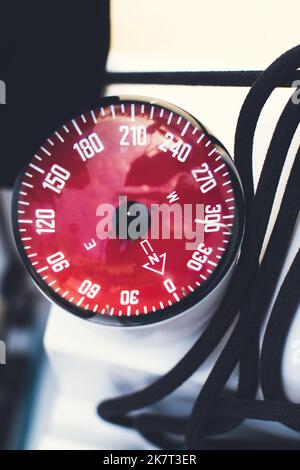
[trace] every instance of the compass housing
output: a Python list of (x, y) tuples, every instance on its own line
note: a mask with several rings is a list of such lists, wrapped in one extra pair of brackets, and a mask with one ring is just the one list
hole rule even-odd
[[(51, 300), (64, 309), (82, 318), (107, 325), (138, 326), (160, 322), (188, 313), (216, 291), (217, 286), (224, 285), (238, 255), (244, 228), (244, 207), (241, 183), (232, 160), (225, 148), (198, 120), (178, 107), (162, 101), (144, 97), (116, 96), (102, 99), (96, 108), (80, 115), (56, 131), (43, 143), (27, 166), (19, 175), (14, 188), (12, 211), (14, 235), (21, 258), (38, 288)], [(170, 238), (164, 238), (158, 229), (158, 239), (152, 236), (154, 220), (162, 222), (162, 229), (170, 229)], [(160, 218), (155, 215), (162, 205), (170, 208), (178, 205), (179, 217), (171, 210), (169, 221), (163, 212)], [(187, 247), (196, 231), (199, 236), (193, 249)], [(127, 235), (132, 222), (137, 236)], [(179, 226), (182, 230), (182, 238), (175, 237)], [(125, 234), (120, 235), (120, 226), (123, 222)], [(117, 225), (116, 216), (123, 215)]]

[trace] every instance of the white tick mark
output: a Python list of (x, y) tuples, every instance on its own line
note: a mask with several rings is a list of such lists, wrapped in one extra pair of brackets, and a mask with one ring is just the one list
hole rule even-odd
[(64, 142), (64, 140), (62, 136), (56, 131), (55, 134), (60, 141), (63, 142)]

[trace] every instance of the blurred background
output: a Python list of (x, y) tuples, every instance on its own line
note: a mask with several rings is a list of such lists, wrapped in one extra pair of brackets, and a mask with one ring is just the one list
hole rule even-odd
[[(18, 259), (12, 237), (10, 208), (13, 182), (24, 164), (28, 161), (43, 138), (72, 116), (95, 105), (100, 96), (118, 94), (145, 95), (163, 99), (183, 108), (201, 120), (224, 144), (232, 155), (235, 128), (240, 108), (249, 89), (245, 87), (138, 85), (109, 83), (105, 71), (113, 72), (180, 70), (208, 71), (213, 70), (263, 70), (281, 53), (300, 42), (298, 22), (300, 8), (298, 0), (254, 0), (250, 2), (214, 0), (210, 2), (199, 0), (90, 0), (86, 2), (40, 2), (29, 0), (25, 3), (0, 0), (1, 29), (0, 34), (0, 79), (5, 81), (7, 88), (7, 103), (0, 106), (0, 338), (6, 343), (6, 364), (0, 364), (0, 448), (91, 448), (109, 448), (109, 441), (102, 436), (95, 414), (91, 434), (87, 431), (81, 439), (72, 431), (74, 411), (65, 414), (53, 404), (60, 396), (59, 376), (54, 378), (53, 366), (50, 359), (54, 349), (61, 354), (60, 376), (73, 367), (72, 354), (75, 343), (70, 345), (67, 354), (65, 342), (61, 337), (59, 329), (66, 326), (53, 319), (48, 322), (49, 303), (40, 294), (26, 274)], [(290, 93), (288, 89), (279, 89), (272, 96), (262, 114), (255, 140), (255, 175), (259, 174), (264, 155), (280, 112)], [(147, 449), (147, 443), (140, 441), (125, 442), (120, 431), (114, 431), (114, 448), (127, 448), (135, 445)], [(78, 392), (75, 405), (69, 410), (84, 408), (86, 397), (84, 390)], [(77, 375), (86, 377), (87, 363), (77, 361)], [(287, 168), (280, 183), (283, 188), (288, 172)], [(77, 420), (84, 420), (85, 416), (79, 413)], [(72, 399), (69, 393), (68, 406)]]

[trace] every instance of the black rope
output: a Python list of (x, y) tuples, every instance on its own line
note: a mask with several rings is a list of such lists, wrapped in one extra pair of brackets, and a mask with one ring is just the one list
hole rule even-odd
[[(263, 72), (261, 71), (247, 71), (241, 70), (239, 71), (176, 71), (172, 72), (168, 71), (164, 72), (106, 72), (104, 79), (106, 84), (144, 84), (153, 85), (157, 84), (162, 85), (204, 86), (218, 86), (251, 87)], [(300, 71), (295, 71), (291, 80), (289, 77), (284, 77), (277, 86), (284, 87), (291, 87), (293, 80), (300, 80)]]
[[(289, 272), (288, 277), (281, 289), (273, 309), (273, 313), (268, 323), (265, 333), (263, 341), (261, 357), (261, 383), (264, 396), (266, 400), (288, 403), (283, 388), (281, 372), (281, 362), (286, 338), (296, 310), (299, 304), (299, 253), (297, 254), (298, 266), (295, 266), (295, 260), (292, 268)], [(300, 419), (295, 420), (292, 407), (292, 413), (287, 424), (296, 431), (300, 432)], [(298, 185), (300, 175), (298, 170)]]
[[(257, 78), (242, 107), (237, 125), (235, 144), (235, 159), (245, 190), (246, 229), (238, 264), (229, 287), (220, 306), (207, 328), (185, 356), (170, 371), (150, 385), (139, 391), (106, 401), (98, 406), (98, 412), (101, 417), (113, 423), (136, 429), (155, 445), (164, 448), (175, 448), (181, 445), (184, 436), (186, 445), (190, 450), (204, 447), (205, 436), (227, 432), (247, 418), (277, 421), (300, 431), (300, 405), (288, 403), (283, 394), (280, 373), (280, 365), (285, 338), (300, 299), (298, 283), (300, 276), (300, 253), (296, 256), (286, 276), (273, 307), (265, 334), (261, 360), (261, 381), (266, 401), (255, 401), (259, 380), (259, 334), (280, 275), (300, 207), (299, 179), (300, 175), (300, 150), (297, 152), (271, 236), (262, 260), (260, 256), (279, 181), (290, 145), (300, 120), (300, 109), (290, 98), (278, 121), (268, 150), (255, 194), (254, 193), (252, 161), (254, 134), (261, 111), (273, 90), (284, 83), (291, 84), (300, 65), (300, 45), (280, 57), (263, 73), (256, 72)], [(209, 376), (196, 399), (190, 416), (185, 417), (154, 414), (144, 411), (137, 413), (131, 412), (148, 407), (168, 396), (194, 373), (219, 343), (239, 313), (238, 321)], [(144, 81), (136, 74), (139, 83), (160, 78), (165, 83), (177, 79), (186, 84), (194, 84), (185, 79), (192, 78), (191, 72), (167, 75), (163, 73), (144, 74)], [(224, 387), (237, 364), (239, 364), (239, 385), (235, 394), (224, 393)], [(277, 339), (276, 359), (272, 368), (271, 345), (274, 335)], [(239, 73), (235, 76), (229, 73), (228, 77), (234, 83), (236, 77), (250, 79), (252, 74)], [(134, 81), (133, 74), (128, 74), (128, 80)], [(273, 389), (273, 379), (276, 385)]]

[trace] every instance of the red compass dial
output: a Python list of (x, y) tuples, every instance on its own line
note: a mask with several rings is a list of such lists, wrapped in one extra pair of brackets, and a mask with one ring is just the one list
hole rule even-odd
[(176, 107), (156, 100), (114, 97), (102, 101), (98, 108), (77, 117), (61, 127), (43, 143), (17, 181), (14, 196), (14, 228), (18, 247), (25, 263), (35, 281), (45, 294), (64, 308), (82, 317), (96, 319), (103, 322), (133, 325), (155, 322), (180, 313), (206, 296), (220, 281), (233, 262), (239, 246), (243, 227), (241, 187), (232, 162), (224, 148), (193, 117)]

